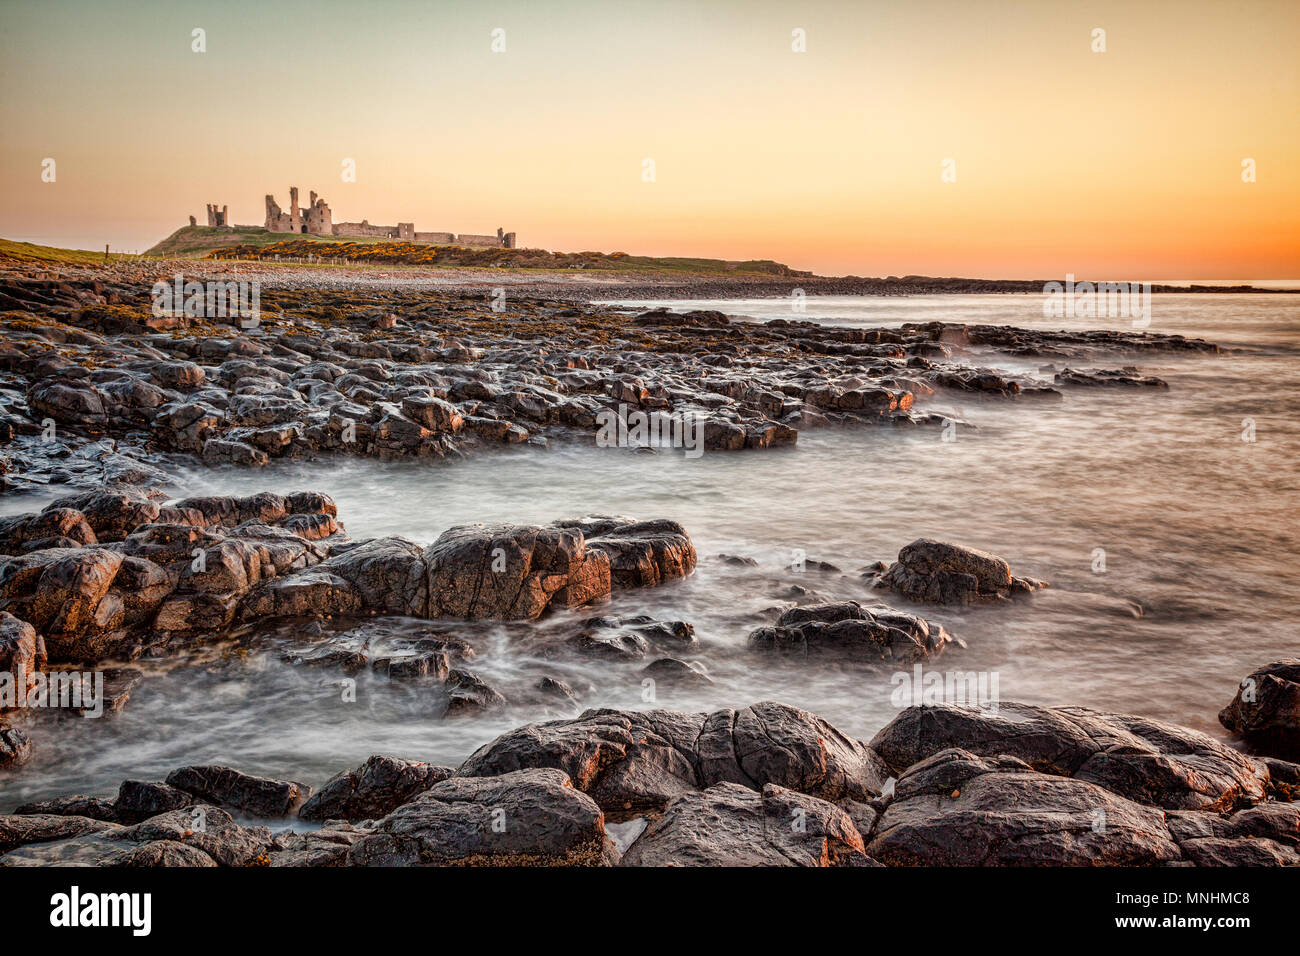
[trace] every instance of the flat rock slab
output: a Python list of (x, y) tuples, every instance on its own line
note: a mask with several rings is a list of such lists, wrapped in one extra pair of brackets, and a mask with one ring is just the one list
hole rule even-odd
[(817, 866), (868, 865), (861, 836), (848, 815), (834, 804), (771, 784), (765, 785), (761, 793), (735, 783), (720, 783), (698, 792), (686, 793), (670, 801), (662, 816), (652, 821), (621, 858), (621, 866)]
[(298, 809), (312, 792), (310, 786), (292, 781), (282, 781), (248, 775), (228, 767), (213, 765), (181, 767), (168, 775), (166, 783), (170, 786), (217, 805), (227, 807), (260, 817), (283, 817)]
[(981, 756), (1011, 756), (1042, 772), (1092, 783), (1136, 802), (1171, 810), (1187, 809), (1225, 811), (1262, 802), (1270, 792), (1270, 773), (1267, 764), (1230, 748), (1201, 733), (1143, 717), (1101, 713), (1084, 708), (1049, 708), (1003, 701), (995, 713), (987, 709), (950, 706), (912, 706), (902, 712), (873, 738), (870, 745), (897, 774), (944, 750), (955, 747)]
[(887, 865), (940, 866), (1047, 866), (1152, 865), (1180, 861), (1182, 855), (1159, 810), (1127, 800), (1101, 787), (1072, 778), (1039, 773), (1015, 757), (982, 757), (956, 748), (943, 750), (909, 769), (897, 781), (894, 797), (878, 822), (866, 852)]

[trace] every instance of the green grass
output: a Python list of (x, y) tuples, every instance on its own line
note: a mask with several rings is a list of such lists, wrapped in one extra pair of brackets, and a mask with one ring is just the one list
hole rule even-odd
[(260, 247), (282, 241), (289, 238), (328, 243), (330, 238), (305, 235), (297, 236), (270, 232), (262, 228), (240, 229), (229, 231), (203, 226), (184, 226), (145, 252), (145, 256), (173, 258), (202, 258), (214, 250), (237, 245)]
[(607, 273), (679, 276), (690, 275), (761, 276), (807, 276), (771, 260), (732, 261), (701, 258), (633, 256), (620, 252), (607, 253), (592, 251), (565, 253), (538, 249), (437, 245), (389, 239), (356, 240), (316, 238), (277, 234), (278, 241), (267, 241), (264, 234), (257, 243), (236, 243), (210, 251), (208, 258), (229, 259), (298, 261), (315, 257), (343, 260), (350, 265), (409, 266), (428, 268), (504, 268), (523, 271), (583, 270)]
[[(13, 259), (25, 262), (84, 264), (105, 262), (105, 257), (103, 251), (65, 249), (5, 239), (0, 239), (0, 259)], [(109, 259), (135, 258), (119, 253), (110, 253)]]
[[(232, 258), (273, 260), (276, 252), (288, 259), (312, 255), (343, 260), (347, 266), (438, 268), (501, 268), (531, 272), (583, 270), (600, 273), (682, 276), (700, 275), (773, 277), (807, 275), (770, 260), (733, 261), (703, 258), (634, 256), (619, 252), (553, 252), (537, 249), (467, 248), (414, 243), (375, 237), (324, 237), (275, 233), (259, 228), (225, 231), (203, 226), (184, 226), (142, 254), (144, 258)], [(65, 249), (0, 239), (0, 257), (28, 262), (82, 264), (105, 262), (103, 251)], [(119, 253), (110, 253), (109, 260), (140, 258)]]

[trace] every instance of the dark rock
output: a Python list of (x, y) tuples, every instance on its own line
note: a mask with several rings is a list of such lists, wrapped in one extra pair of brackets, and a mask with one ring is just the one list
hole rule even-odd
[(1218, 715), (1220, 724), (1252, 742), (1259, 751), (1273, 755), (1293, 757), (1300, 754), (1300, 659), (1285, 659), (1268, 664), (1256, 670), (1241, 682), (1233, 699)]
[(443, 781), (375, 823), (373, 833), (357, 841), (348, 852), (351, 865), (385, 866), (417, 864), (460, 865), (608, 865), (614, 861), (614, 850), (604, 831), (604, 814), (590, 797), (573, 788), (565, 774), (555, 769), (529, 769), (486, 778), (459, 776)]
[(942, 750), (911, 767), (899, 777), (893, 798), (880, 819), (866, 852), (887, 865), (932, 866), (1044, 866), (1153, 865), (1179, 861), (1181, 854), (1158, 810), (1125, 799), (1099, 786), (1073, 778), (1034, 772), (1026, 763), (1012, 756), (983, 757), (955, 748)]
[(993, 555), (947, 543), (920, 538), (899, 551), (898, 561), (887, 570), (877, 583), (876, 587), (888, 587), (919, 603), (950, 604), (974, 604), (994, 602), (1046, 586), (1044, 582), (1012, 576), (1007, 562)]
[(641, 672), (645, 676), (669, 686), (678, 685), (708, 685), (713, 683), (704, 668), (697, 662), (687, 662), (673, 658), (661, 658), (647, 665)]
[(1268, 766), (1195, 731), (1141, 717), (1100, 713), (1084, 708), (1048, 708), (1013, 702), (1001, 702), (996, 711), (954, 706), (912, 706), (902, 712), (873, 738), (870, 745), (897, 774), (944, 750), (955, 747), (984, 757), (1004, 755), (1021, 760), (1037, 771), (1092, 783), (1133, 801), (1171, 810), (1185, 809), (1227, 811), (1263, 801), (1269, 788)]
[(135, 823), (194, 804), (194, 796), (167, 783), (127, 780), (120, 785), (117, 797), (113, 804), (114, 820), (123, 823)]
[(848, 815), (831, 803), (771, 784), (765, 785), (760, 793), (735, 783), (719, 783), (699, 792), (685, 793), (673, 799), (662, 814), (631, 844), (619, 864), (623, 866), (850, 866), (865, 858), (863, 840)]
[(473, 715), (502, 706), (507, 702), (505, 697), (474, 673), (460, 669), (454, 669), (449, 672), (444, 684), (449, 701), (443, 717), (449, 718)]
[(276, 817), (285, 816), (296, 810), (311, 795), (311, 787), (296, 782), (275, 780), (247, 775), (228, 767), (207, 765), (182, 767), (169, 774), (166, 783), (170, 786), (217, 805), (234, 809), (259, 817)]
[(33, 844), (55, 842), (90, 833), (96, 833), (117, 827), (114, 823), (88, 818), (58, 814), (24, 814), (20, 815), (0, 815), (0, 854), (6, 854), (17, 848)]
[(880, 605), (864, 607), (857, 602), (847, 601), (838, 603), (809, 605), (792, 608), (781, 615), (775, 626), (761, 628), (751, 633), (748, 642), (751, 649), (787, 657), (814, 659), (835, 659), (865, 662), (916, 662), (934, 657), (955, 641), (943, 627), (917, 616)]
[(338, 774), (312, 795), (300, 808), (298, 814), (301, 819), (312, 821), (339, 819), (353, 822), (381, 817), (453, 774), (455, 769), (379, 755), (374, 755), (358, 768)]
[(602, 808), (621, 817), (664, 808), (672, 798), (728, 781), (757, 790), (769, 782), (831, 801), (849, 798), (866, 801), (879, 794), (889, 773), (875, 753), (812, 714), (769, 701), (739, 710), (721, 710), (706, 714), (688, 714), (659, 710), (640, 712), (589, 710), (576, 719), (533, 724), (507, 733), (474, 753), (456, 772), (464, 776), (489, 776), (527, 768), (552, 767), (565, 771), (579, 789), (591, 795)]

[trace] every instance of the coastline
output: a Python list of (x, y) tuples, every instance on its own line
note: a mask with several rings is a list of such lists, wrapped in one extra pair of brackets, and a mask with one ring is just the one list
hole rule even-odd
[[(1218, 352), (1214, 343), (1156, 333), (1064, 332), (932, 322), (869, 330), (794, 322), (734, 323), (719, 312), (629, 314), (564, 298), (522, 279), (500, 314), (460, 286), (356, 282), (353, 273), (279, 267), (237, 275), (265, 277), (262, 321), (252, 330), (202, 317), (154, 315), (147, 295), (157, 264), (130, 263), (98, 270), (22, 270), (1, 285), (7, 333), (0, 370), (21, 402), (5, 409), (6, 487), (20, 490), (25, 471), (42, 470), (70, 493), (51, 507), (1, 523), (6, 668), (117, 665), (274, 620), (358, 622), (391, 615), (434, 620), (541, 618), (551, 607), (579, 608), (621, 589), (657, 588), (692, 573), (696, 558), (688, 531), (665, 515), (574, 517), (551, 526), (499, 525), (425, 542), (349, 540), (328, 490), (227, 498), (177, 496), (169, 458), (252, 469), (272, 458), (457, 458), (489, 445), (590, 441), (600, 413), (698, 413), (707, 451), (766, 454), (817, 428), (946, 428), (951, 419), (913, 405), (937, 391), (999, 401), (1054, 403), (1072, 388), (1165, 389), (1165, 381), (1114, 364), (1117, 360)], [(128, 782), (117, 798), (77, 795), (0, 818), (0, 864), (82, 858), (119, 865), (316, 865), (477, 862), (658, 865), (677, 857), (715, 863), (825, 864), (1295, 864), (1298, 768), (1280, 757), (1249, 757), (1202, 734), (1140, 717), (1006, 704), (1016, 721), (942, 706), (906, 709), (869, 744), (849, 737), (808, 712), (771, 704), (701, 714), (600, 711), (505, 735), (454, 769), (380, 757), (321, 789), (339, 798), (319, 819), (347, 820), (304, 835), (276, 834), (228, 814), (280, 820), (311, 800), (306, 786), (197, 763), (158, 782)], [(885, 605), (854, 608), (807, 599), (749, 635), (753, 654), (863, 664), (928, 660), (953, 642), (941, 626)], [(441, 635), (371, 653), (324, 637), (303, 650), (324, 668), (411, 669), (460, 715), (490, 710), (505, 695), (464, 665), (465, 650)], [(1012, 576), (1000, 558), (962, 552), (877, 569), (881, 589), (940, 604), (990, 601), (1010, 613), (1042, 583)], [(692, 636), (673, 622), (613, 618), (573, 636), (565, 652), (632, 655), (665, 683), (700, 677), (680, 656)], [(521, 842), (482, 840), (449, 850), (445, 836), (462, 816), (514, 801), (544, 807), (546, 824)], [(1051, 356), (1057, 380), (1048, 387), (973, 362), (971, 345), (1003, 355)], [(1032, 840), (1020, 844), (991, 806), (1038, 800)], [(1018, 854), (974, 856), (957, 823), (973, 812), (991, 845), (1019, 846)], [(1062, 763), (1016, 741), (1015, 722), (1036, 721)], [(21, 714), (4, 729), (9, 764), (24, 762)], [(809, 827), (787, 840), (769, 825), (799, 810)], [(689, 825), (704, 810), (729, 822), (716, 833)], [(185, 831), (196, 808), (214, 828), (203, 839)], [(114, 706), (128, 707), (134, 678), (121, 674)], [(508, 555), (502, 572), (484, 570), (495, 547)], [(54, 421), (60, 449), (48, 448), (45, 421)], [(605, 753), (592, 773), (585, 746)]]

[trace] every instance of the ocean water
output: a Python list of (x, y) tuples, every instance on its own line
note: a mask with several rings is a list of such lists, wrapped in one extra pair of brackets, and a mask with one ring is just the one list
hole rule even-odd
[[(1168, 380), (1169, 391), (1074, 389), (1058, 404), (938, 396), (918, 403), (975, 424), (947, 443), (936, 429), (804, 430), (793, 449), (684, 457), (557, 443), (547, 452), (519, 448), (452, 463), (297, 462), (255, 471), (191, 469), (182, 476), (184, 494), (318, 489), (332, 494), (353, 537), (399, 534), (424, 544), (452, 525), (476, 521), (542, 522), (591, 512), (677, 519), (690, 531), (701, 559), (691, 578), (658, 589), (618, 593), (599, 607), (528, 624), (454, 627), (476, 647), (470, 667), (510, 695), (545, 673), (569, 680), (589, 707), (708, 709), (772, 699), (813, 710), (849, 733), (868, 739), (899, 711), (897, 668), (772, 661), (747, 651), (746, 635), (794, 600), (853, 598), (910, 607), (893, 595), (868, 589), (858, 570), (922, 536), (952, 541), (1003, 555), (1015, 573), (1045, 579), (1053, 586), (1022, 601), (971, 609), (915, 608), (966, 641), (925, 669), (975, 672), (995, 681), (999, 698), (1145, 714), (1227, 737), (1215, 719), (1241, 679), (1264, 662), (1300, 654), (1294, 625), (1300, 610), (1297, 517), (1300, 500), (1300, 295), (1155, 295), (1150, 330), (1204, 337), (1225, 347), (1222, 354), (1115, 359)], [(0, 809), (56, 794), (111, 795), (124, 778), (156, 779), (184, 763), (215, 762), (316, 784), (378, 752), (454, 764), (499, 733), (526, 721), (573, 712), (527, 703), (486, 717), (443, 722), (438, 688), (359, 675), (356, 702), (343, 702), (336, 671), (285, 664), (280, 655), (303, 636), (289, 627), (237, 652), (229, 642), (186, 656), (137, 663), (148, 675), (122, 713), (99, 720), (42, 717), (28, 727), (37, 751), (28, 766), (0, 777)], [(809, 297), (801, 314), (786, 300), (655, 303), (683, 309), (714, 308), (759, 320), (780, 317), (859, 326), (933, 320), (1059, 328), (1130, 328), (1129, 319), (1045, 320), (1038, 296), (845, 297)], [(693, 623), (711, 684), (680, 689), (659, 684), (649, 701), (638, 663), (581, 662), (545, 654), (546, 638), (573, 632), (592, 614), (645, 615)], [(981, 362), (1036, 377), (1039, 364), (989, 356)], [(0, 500), (4, 514), (40, 508), (44, 496)], [(793, 560), (800, 551), (840, 572), (797, 571)], [(719, 554), (753, 558), (755, 567), (722, 561)]]

